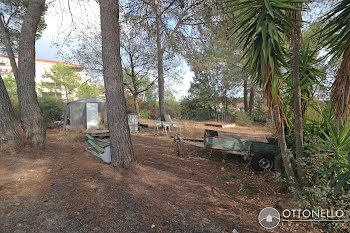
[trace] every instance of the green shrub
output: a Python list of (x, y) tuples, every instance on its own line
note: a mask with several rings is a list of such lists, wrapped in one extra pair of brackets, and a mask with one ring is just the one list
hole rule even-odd
[(276, 188), (278, 192), (285, 192), (289, 191), (290, 184), (289, 183), (288, 178), (284, 176), (284, 175), (279, 172), (275, 172), (275, 174)]
[(261, 99), (259, 97), (256, 101), (254, 109), (254, 120), (260, 122), (268, 122), (268, 121), (271, 117), (270, 118), (270, 113), (269, 109), (266, 104), (264, 100), (265, 99)]
[[(345, 192), (346, 191), (349, 191), (350, 187), (350, 152), (349, 154), (346, 161), (342, 161), (338, 158), (335, 159), (335, 162), (333, 166), (329, 169), (325, 171), (325, 175), (326, 174), (333, 178), (334, 184), (334, 192), (336, 195), (340, 193), (343, 188)], [(343, 160), (345, 160), (345, 156), (343, 156)]]
[(245, 126), (251, 126), (253, 122), (252, 121), (248, 114), (249, 113), (243, 112), (239, 111), (241, 112), (236, 112), (234, 116), (235, 121), (238, 125)]
[(147, 119), (152, 119), (152, 112), (149, 110), (144, 109), (140, 111), (140, 118)]
[(5, 85), (7, 91), (12, 103), (18, 103), (17, 92), (17, 88), (16, 81), (13, 75), (8, 75), (2, 78)]
[(232, 173), (226, 173), (218, 177), (225, 181), (228, 181), (234, 178), (236, 178), (236, 175)]
[(135, 109), (133, 96), (127, 93), (125, 93), (124, 97), (125, 95), (125, 97), (127, 108), (127, 113), (135, 113)]
[(46, 123), (52, 123), (61, 119), (62, 114), (63, 115), (66, 108), (66, 104), (64, 103), (62, 99), (57, 98), (53, 97), (39, 97), (38, 100), (40, 108), (43, 113), (44, 121)]
[(321, 115), (319, 111), (316, 110), (319, 108), (324, 109), (326, 105), (326, 103), (318, 100), (315, 98), (311, 99), (309, 99), (308, 104), (305, 115), (305, 118), (306, 122), (310, 122), (317, 121), (321, 118)]
[(76, 94), (79, 99), (83, 99), (98, 96), (99, 94), (99, 90), (97, 86), (93, 83), (83, 82), (83, 83), (79, 85), (78, 89)]
[(211, 150), (207, 150), (204, 152), (204, 156), (203, 154), (202, 158), (209, 159), (211, 158), (212, 154), (213, 151)]
[[(349, 154), (350, 148), (350, 130), (348, 125), (341, 127), (336, 127), (333, 112), (329, 103), (327, 106), (316, 109), (319, 114), (319, 119), (309, 120), (310, 123), (304, 125), (304, 159), (300, 161), (304, 168), (305, 176), (304, 180), (307, 185), (303, 187), (300, 191), (293, 190), (295, 199), (301, 207), (314, 210), (323, 209), (339, 209), (344, 211), (346, 218), (350, 216), (350, 194), (349, 190), (350, 186), (349, 182), (350, 162)], [(350, 232), (350, 228), (348, 223), (335, 222), (320, 223), (320, 226), (327, 232)]]
[[(316, 148), (310, 156), (314, 159), (321, 159), (323, 162), (323, 170), (328, 170), (326, 179), (333, 179), (334, 191), (337, 195), (343, 188), (349, 190), (350, 182), (350, 125), (345, 122), (340, 126), (336, 121), (334, 115), (334, 111), (329, 103), (323, 108), (319, 107), (317, 110), (320, 115), (319, 121), (312, 121), (306, 131), (306, 142), (309, 148)], [(310, 137), (314, 139), (314, 144), (310, 144)]]
[[(325, 160), (320, 158), (312, 162), (310, 161), (305, 165), (306, 179), (310, 185), (297, 192), (294, 192), (295, 200), (301, 208), (314, 210), (316, 211), (320, 209), (332, 209), (337, 210), (339, 209), (344, 211), (346, 218), (350, 217), (350, 192), (344, 191), (337, 195), (334, 194), (333, 186), (331, 181), (324, 176), (323, 172)], [(344, 232), (349, 232), (350, 230), (348, 223), (335, 222), (330, 223), (319, 223), (325, 232), (340, 232), (341, 229)]]
[(210, 109), (208, 108), (200, 108), (193, 110), (193, 116), (190, 118), (196, 121), (203, 121), (210, 120), (211, 118)]
[(248, 183), (244, 180), (241, 181), (242, 188), (246, 193), (250, 194), (254, 194), (259, 192), (255, 187)]

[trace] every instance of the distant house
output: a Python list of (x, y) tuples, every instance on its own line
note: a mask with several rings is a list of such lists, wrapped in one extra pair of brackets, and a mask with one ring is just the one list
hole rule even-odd
[(234, 107), (236, 110), (237, 111), (244, 111), (245, 106), (244, 103), (238, 103), (234, 105)]
[[(64, 91), (61, 90), (62, 88), (56, 84), (53, 80), (45, 75), (45, 71), (49, 71), (52, 66), (56, 63), (60, 63), (69, 65), (73, 67), (81, 76), (85, 80), (89, 79), (86, 73), (82, 71), (84, 69), (80, 65), (60, 62), (58, 61), (39, 59), (35, 59), (35, 71), (36, 69), (35, 80), (36, 84), (42, 86), (43, 83), (47, 87), (41, 88), (38, 92), (38, 96), (55, 96), (61, 98), (66, 99), (66, 95)], [(13, 74), (11, 65), (8, 56), (0, 55), (0, 73), (2, 77), (6, 76), (10, 74)], [(18, 64), (18, 57), (16, 57), (16, 61)], [(51, 86), (51, 89), (46, 88)]]

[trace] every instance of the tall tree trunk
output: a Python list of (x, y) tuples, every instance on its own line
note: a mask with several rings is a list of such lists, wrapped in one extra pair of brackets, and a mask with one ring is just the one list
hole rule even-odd
[(126, 102), (124, 94), (121, 60), (120, 55), (120, 38), (119, 15), (119, 4), (118, 0), (100, 0), (100, 11), (101, 23), (102, 45), (103, 71), (106, 92), (107, 117), (111, 143), (111, 164), (114, 166), (127, 168), (131, 166), (132, 162), (135, 160), (128, 123)]
[(303, 116), (301, 94), (300, 82), (299, 71), (299, 51), (301, 39), (302, 15), (301, 13), (302, 3), (295, 3), (294, 6), (301, 9), (295, 10), (287, 10), (286, 13), (287, 16), (296, 20), (296, 27), (292, 28), (290, 32), (291, 43), (293, 62), (292, 66), (293, 72), (293, 96), (294, 118), (295, 146), (296, 150), (297, 168), (297, 174), (300, 182), (302, 186), (305, 184), (304, 173), (302, 165), (300, 163), (303, 156), (303, 133), (302, 124)]
[(253, 119), (254, 121), (254, 109), (255, 93), (255, 84), (253, 83), (251, 83), (250, 93), (249, 100), (249, 115), (252, 121)]
[(284, 125), (281, 118), (279, 106), (276, 103), (273, 107), (273, 116), (278, 135), (278, 143), (281, 151), (281, 155), (283, 162), (284, 168), (289, 181), (294, 183), (297, 187), (298, 183), (290, 161), (289, 155), (285, 138)]
[(299, 42), (300, 34), (299, 29), (295, 28), (293, 35), (293, 81), (294, 87), (293, 91), (294, 105), (294, 128), (296, 144), (296, 150), (297, 168), (297, 172), (300, 183), (304, 186), (305, 184), (305, 176), (303, 168), (301, 164), (303, 156), (303, 133), (302, 122), (303, 116), (301, 104), (301, 91), (299, 73)]
[(17, 80), (18, 74), (18, 69), (13, 50), (11, 46), (11, 42), (10, 40), (9, 33), (4, 23), (0, 17), (0, 32), (2, 36), (2, 40), (4, 45), (5, 45), (6, 51), (8, 55), (14, 76)]
[(0, 152), (7, 152), (20, 150), (24, 145), (23, 140), (19, 132), (19, 125), (15, 117), (15, 116), (9, 95), (8, 94), (4, 83), (0, 74), (0, 113), (1, 111), (0, 118)]
[(158, 65), (157, 63), (158, 71), (158, 91), (159, 99), (160, 119), (161, 121), (165, 121), (165, 93), (164, 78), (163, 57), (163, 51), (161, 43), (161, 15), (159, 11), (159, 7), (158, 2), (157, 0), (155, 1), (156, 13), (156, 24), (157, 44), (157, 59)]
[(331, 88), (331, 100), (333, 105), (336, 112), (336, 118), (339, 125), (340, 126), (345, 123), (349, 122), (350, 110), (350, 46), (344, 51), (342, 62), (337, 72), (336, 73), (336, 77), (334, 82)]
[(247, 112), (248, 112), (248, 81), (246, 80), (244, 80), (244, 111)]
[(225, 119), (226, 121), (226, 117), (228, 114), (228, 102), (227, 91), (225, 91)]
[(140, 113), (138, 101), (138, 94), (133, 94), (134, 102), (135, 110), (139, 118), (140, 118)]
[(66, 87), (63, 88), (65, 88), (66, 98), (67, 103), (69, 103), (68, 92)]
[(131, 54), (130, 55), (129, 53), (130, 57), (131, 75), (133, 87), (132, 94), (133, 94), (134, 104), (135, 110), (139, 118), (140, 116), (140, 112), (138, 103), (138, 99), (139, 93), (140, 93), (138, 89), (138, 85), (136, 81), (137, 80), (133, 58)]
[[(282, 96), (277, 88), (277, 96), (274, 96), (273, 93), (274, 88), (272, 84), (273, 82), (273, 78), (269, 61), (266, 65), (261, 85), (262, 87), (263, 93), (266, 99), (267, 104), (271, 112), (277, 132), (278, 142), (280, 149), (280, 156), (276, 157), (275, 161), (279, 163), (276, 166), (278, 170), (280, 167), (279, 161), (281, 156), (284, 166), (284, 170), (287, 176), (289, 181), (297, 188), (299, 188), (298, 180), (296, 178), (289, 156), (290, 152), (288, 150), (286, 142), (284, 126), (284, 120), (283, 103)], [(276, 67), (274, 71), (277, 75), (277, 71)]]
[(42, 114), (38, 104), (37, 95), (35, 88), (35, 39), (37, 28), (41, 18), (41, 16), (45, 6), (45, 0), (31, 0), (27, 9), (22, 26), (19, 45), (18, 77), (16, 79), (19, 103), (20, 107), (22, 127), (24, 129), (26, 136), (33, 148), (43, 148), (45, 145), (46, 129), (44, 123)]

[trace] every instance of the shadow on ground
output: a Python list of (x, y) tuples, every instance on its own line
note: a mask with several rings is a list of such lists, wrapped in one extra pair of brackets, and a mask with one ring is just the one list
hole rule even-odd
[[(18, 154), (1, 156), (0, 161), (0, 232), (197, 232), (232, 232), (233, 228), (240, 232), (264, 232), (257, 220), (258, 212), (266, 206), (273, 206), (277, 200), (286, 196), (274, 191), (271, 173), (255, 173), (240, 162), (223, 163), (220, 159), (210, 160), (203, 158), (204, 151), (191, 147), (185, 147), (183, 157), (177, 157), (174, 152), (175, 147), (170, 138), (145, 133), (133, 135), (133, 141), (137, 162), (130, 170), (116, 169), (102, 162), (85, 151), (86, 142), (68, 141), (53, 130), (48, 132), (47, 147), (42, 151), (34, 151), (28, 148)], [(242, 179), (259, 189), (259, 193), (248, 194), (242, 189)], [(282, 226), (270, 232), (299, 232), (307, 230), (301, 227), (286, 228)], [(228, 181), (222, 180), (220, 176), (226, 173), (234, 173), (236, 178)]]

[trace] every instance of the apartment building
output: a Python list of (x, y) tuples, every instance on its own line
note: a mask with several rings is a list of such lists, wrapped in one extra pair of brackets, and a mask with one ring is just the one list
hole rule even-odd
[[(66, 99), (66, 94), (62, 87), (58, 85), (50, 78), (45, 75), (45, 71), (49, 71), (52, 66), (56, 63), (63, 63), (58, 61), (49, 60), (41, 59), (35, 59), (36, 72), (35, 79), (37, 90), (39, 96), (54, 96)], [(13, 73), (11, 65), (8, 56), (0, 55), (0, 73), (2, 77), (6, 76)], [(86, 73), (82, 71), (82, 66), (74, 64), (64, 63), (71, 66), (76, 69), (84, 80), (88, 80), (89, 78)], [(16, 56), (16, 62), (18, 62), (18, 58)]]

